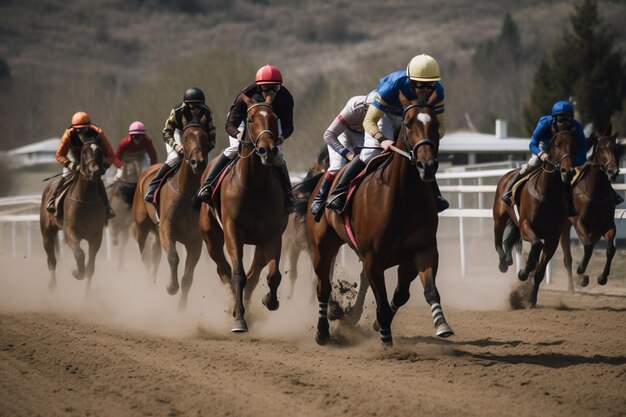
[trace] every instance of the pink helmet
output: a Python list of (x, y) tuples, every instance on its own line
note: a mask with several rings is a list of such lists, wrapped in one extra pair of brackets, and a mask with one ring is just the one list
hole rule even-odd
[(262, 67), (257, 71), (255, 79), (255, 83), (259, 85), (268, 84), (282, 84), (283, 81), (281, 72), (277, 68), (269, 64)]
[(133, 135), (134, 134), (146, 135), (146, 129), (144, 125), (141, 121), (134, 121), (129, 127), (129, 134)]

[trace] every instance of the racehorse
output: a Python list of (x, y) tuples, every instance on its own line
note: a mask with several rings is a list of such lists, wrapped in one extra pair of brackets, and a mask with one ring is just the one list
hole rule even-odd
[[(54, 289), (56, 285), (56, 265), (55, 244), (59, 230), (63, 229), (64, 239), (73, 252), (77, 268), (71, 271), (73, 275), (77, 280), (87, 279), (87, 288), (89, 288), (95, 268), (95, 257), (101, 245), (105, 218), (105, 205), (100, 191), (104, 160), (104, 152), (97, 142), (92, 141), (83, 143), (80, 153), (79, 172), (75, 173), (68, 189), (57, 208), (56, 215), (48, 212), (46, 208), (49, 195), (60, 179), (51, 182), (44, 188), (40, 210), (40, 227), (50, 275), (49, 289)], [(88, 258), (85, 264), (85, 252), (80, 246), (81, 240), (86, 240), (88, 244)]]
[[(301, 219), (296, 213), (292, 213), (289, 217), (288, 225), (283, 235), (283, 248), (286, 253), (289, 266), (288, 271), (288, 275), (291, 285), (288, 296), (288, 298), (292, 298), (298, 271), (297, 267), (299, 257), (302, 252), (309, 252), (308, 241), (306, 235), (305, 228)], [(294, 196), (299, 199), (308, 197), (308, 193), (302, 190), (302, 185), (312, 178), (319, 174), (325, 173), (329, 165), (329, 154), (327, 145), (324, 144), (310, 168), (301, 182), (293, 187)]]
[[(331, 291), (330, 272), (339, 247), (346, 243), (352, 248), (363, 262), (363, 270), (376, 299), (376, 320), (374, 327), (379, 330), (383, 346), (393, 345), (391, 324), (397, 310), (408, 301), (410, 284), (418, 274), (424, 289), (424, 295), (431, 308), (437, 336), (444, 337), (452, 336), (453, 332), (444, 317), (440, 302), (440, 297), (435, 282), (439, 258), (436, 236), (438, 221), (436, 206), (429, 182), (433, 181), (438, 165), (436, 158), (439, 143), (438, 122), (433, 108), (424, 101), (410, 103), (403, 99), (403, 121), (395, 142), (394, 153), (377, 169), (366, 174), (361, 184), (353, 193), (351, 201), (342, 216), (327, 209), (318, 224), (306, 206), (307, 233), (311, 242), (313, 265), (318, 281), (319, 316), (317, 325), (316, 340), (319, 345), (327, 344), (330, 336), (327, 312)], [(384, 279), (384, 270), (398, 265), (398, 280), (391, 304), (388, 300)], [(309, 198), (309, 206), (320, 186), (321, 180)]]
[[(156, 164), (147, 169), (140, 177), (134, 197), (132, 212), (137, 231), (137, 238), (140, 251), (143, 257), (148, 235), (153, 234), (157, 238), (150, 251), (152, 258), (147, 260), (149, 272), (154, 281), (161, 255), (159, 243), (167, 253), (167, 258), (170, 268), (170, 280), (167, 286), (167, 292), (171, 295), (175, 295), (181, 287), (181, 297), (179, 301), (179, 309), (184, 309), (193, 280), (193, 273), (200, 256), (202, 247), (202, 240), (198, 230), (198, 211), (193, 209), (196, 194), (200, 186), (200, 179), (203, 171), (207, 164), (207, 157), (210, 147), (208, 135), (201, 123), (194, 118), (190, 123), (185, 122), (182, 134), (183, 155), (178, 169), (175, 174), (166, 180), (159, 194), (159, 211), (150, 203), (143, 201), (148, 186), (161, 164)], [(183, 276), (179, 284), (178, 275), (179, 256), (176, 249), (176, 242), (182, 243), (187, 251)]]
[[(602, 272), (597, 278), (597, 283), (604, 286), (607, 282), (612, 260), (616, 251), (615, 244), (616, 226), (614, 221), (615, 213), (615, 204), (614, 193), (610, 183), (616, 179), (619, 172), (618, 163), (619, 159), (617, 139), (617, 133), (611, 134), (610, 124), (602, 135), (594, 135), (588, 141), (588, 148), (594, 149), (588, 164), (583, 167), (580, 177), (573, 186), (574, 205), (579, 215), (569, 218), (584, 248), (583, 257), (577, 268), (577, 274), (581, 275), (585, 273), (595, 245), (603, 236), (607, 243), (606, 254), (606, 261)], [(561, 244), (564, 255), (564, 262), (568, 275), (568, 289), (573, 292), (572, 261), (570, 243), (570, 226), (561, 237)], [(580, 281), (581, 286), (586, 287), (589, 282), (589, 275), (584, 275)]]
[(114, 183), (107, 188), (107, 192), (110, 204), (116, 216), (109, 220), (107, 227), (111, 236), (113, 245), (118, 247), (118, 267), (122, 270), (124, 261), (125, 248), (129, 238), (130, 231), (133, 221), (131, 209), (134, 195), (139, 177), (144, 169), (145, 166), (149, 165), (149, 159), (146, 153), (131, 157), (125, 157), (122, 162), (121, 171), (121, 175), (115, 179)]
[[(228, 285), (234, 298), (232, 332), (246, 332), (248, 328), (245, 318), (245, 308), (258, 281), (261, 270), (267, 265), (268, 269), (267, 282), (270, 290), (262, 299), (263, 304), (271, 311), (279, 308), (277, 290), (281, 280), (279, 266), (281, 251), (281, 238), (287, 224), (288, 216), (284, 206), (284, 192), (275, 165), (275, 158), (278, 153), (278, 118), (272, 108), (274, 95), (270, 94), (264, 102), (256, 102), (243, 95), (248, 108), (244, 132), (245, 139), (241, 141), (238, 159), (223, 176), (221, 184), (216, 190), (212, 205), (202, 204), (200, 218), (200, 230), (210, 256), (217, 264), (217, 272), (223, 284)], [(248, 273), (244, 274), (243, 257), (244, 244), (255, 246), (254, 258)], [(230, 266), (224, 254), (224, 245), (230, 259)], [(204, 176), (208, 175), (208, 166)], [(246, 292), (244, 303), (244, 287)]]
[(518, 273), (518, 279), (525, 282), (534, 270), (533, 290), (530, 295), (529, 304), (533, 309), (536, 305), (539, 286), (544, 277), (547, 264), (552, 257), (559, 243), (559, 237), (566, 227), (568, 214), (568, 208), (566, 198), (566, 189), (574, 174), (573, 164), (576, 142), (573, 132), (565, 131), (556, 133), (551, 140), (548, 153), (550, 157), (533, 171), (526, 174), (527, 182), (522, 185), (519, 194), (519, 217), (515, 207), (511, 207), (501, 200), (501, 196), (505, 191), (509, 180), (519, 169), (508, 172), (498, 182), (493, 205), (494, 235), (495, 248), (499, 257), (499, 268), (501, 272), (506, 272), (512, 263), (511, 253), (514, 243), (520, 247), (520, 239), (530, 242), (531, 246), (525, 266)]

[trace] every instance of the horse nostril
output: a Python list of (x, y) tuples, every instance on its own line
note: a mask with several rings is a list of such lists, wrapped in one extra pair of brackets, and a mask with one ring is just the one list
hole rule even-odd
[(259, 156), (263, 157), (267, 155), (268, 152), (266, 148), (262, 147), (258, 149), (258, 152)]
[(196, 167), (197, 165), (197, 161), (196, 159), (192, 159), (190, 162), (190, 164), (192, 167)]

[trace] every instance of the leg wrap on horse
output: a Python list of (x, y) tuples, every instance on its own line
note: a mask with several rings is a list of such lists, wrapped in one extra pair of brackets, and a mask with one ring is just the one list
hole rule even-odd
[(382, 343), (385, 345), (390, 346), (393, 344), (391, 329), (383, 329), (382, 327), (379, 331)]
[(431, 310), (431, 313), (433, 318), (434, 326), (437, 327), (442, 324), (446, 322), (441, 305), (438, 303), (434, 303), (430, 306)]
[(221, 153), (211, 168), (203, 184), (198, 193), (198, 197), (204, 202), (209, 203), (211, 200), (212, 195), (214, 191), (215, 183), (217, 179), (221, 173), (232, 160), (222, 153)]
[(164, 163), (157, 172), (155, 176), (152, 180), (148, 186), (148, 189), (144, 198), (148, 202), (153, 203), (154, 197), (155, 192), (164, 176), (173, 168), (166, 163)]
[(337, 212), (341, 212), (345, 204), (350, 183), (365, 167), (365, 163), (360, 158), (356, 157), (349, 163), (341, 176), (337, 185), (331, 194), (328, 199), (327, 206), (328, 208)]

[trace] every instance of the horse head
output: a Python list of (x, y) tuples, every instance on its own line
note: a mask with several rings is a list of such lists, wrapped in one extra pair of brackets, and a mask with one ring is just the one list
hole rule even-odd
[(563, 131), (555, 133), (551, 141), (549, 151), (550, 159), (544, 162), (550, 164), (554, 169), (558, 168), (561, 176), (561, 180), (565, 183), (569, 183), (575, 174), (574, 165), (576, 146), (576, 141), (574, 133), (571, 131)]
[(87, 180), (92, 182), (99, 181), (104, 171), (104, 152), (97, 142), (93, 141), (89, 141), (84, 143), (81, 149), (80, 164), (80, 174)]
[(596, 133), (589, 140), (593, 149), (591, 160), (600, 165), (607, 175), (610, 181), (614, 181), (619, 173), (619, 167), (618, 163), (620, 150), (617, 141), (618, 133), (611, 133), (611, 125), (609, 124), (602, 135)]
[(433, 106), (426, 101), (419, 101), (410, 103), (404, 107), (403, 120), (400, 133), (395, 147), (402, 149), (408, 154), (412, 164), (416, 167), (422, 181), (427, 182), (433, 181), (438, 168), (437, 156), (439, 143), (439, 124)]
[(182, 139), (184, 161), (189, 165), (195, 175), (201, 175), (208, 162), (207, 157), (210, 150), (210, 147), (208, 135), (201, 122), (194, 118), (190, 123), (186, 124), (183, 130)]
[(274, 165), (274, 159), (279, 151), (278, 118), (272, 107), (274, 95), (268, 95), (264, 102), (256, 102), (243, 94), (242, 97), (247, 106), (247, 115), (245, 131), (247, 137), (242, 144), (250, 146), (253, 150), (260, 158), (263, 165), (269, 166)]

